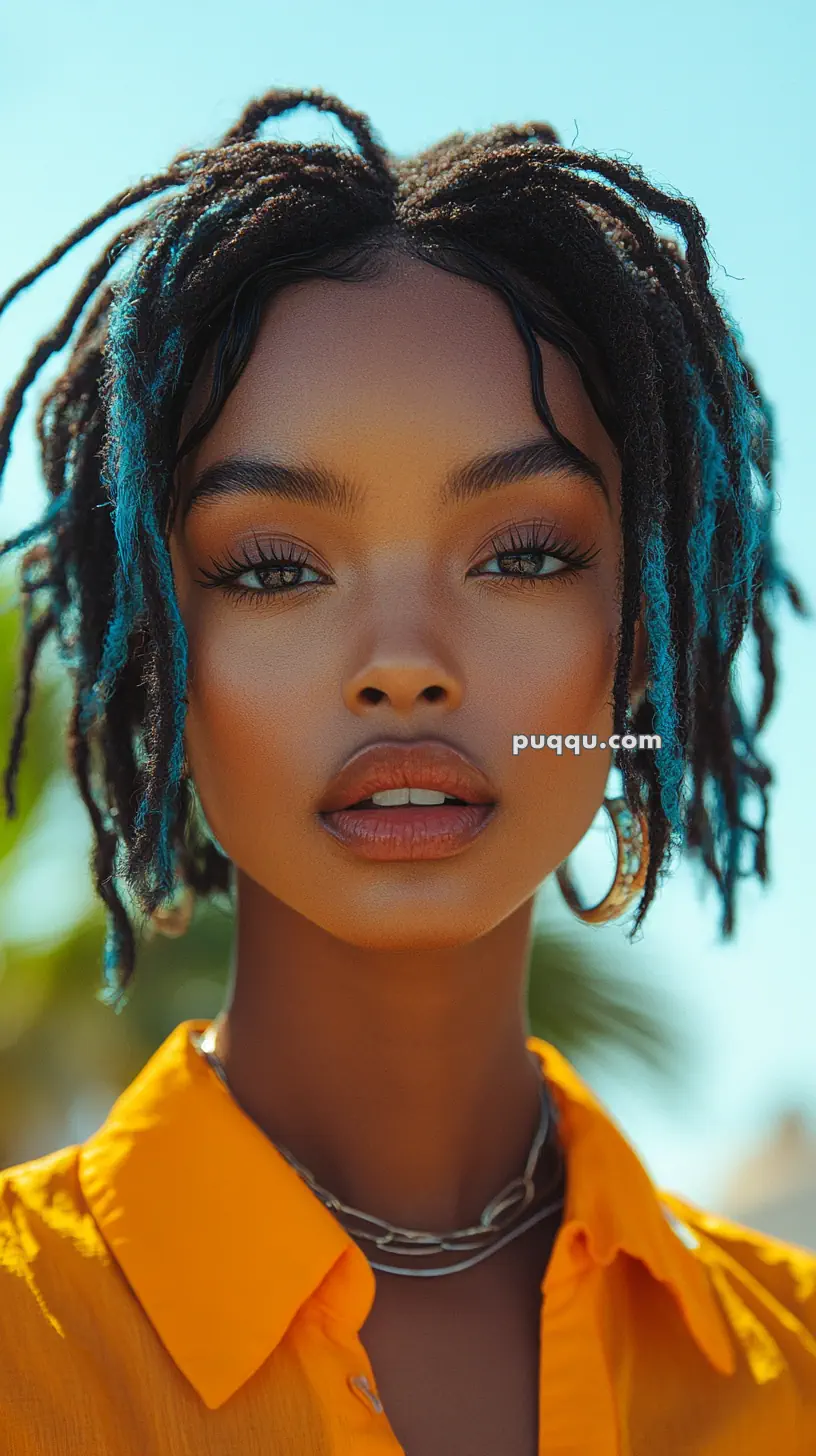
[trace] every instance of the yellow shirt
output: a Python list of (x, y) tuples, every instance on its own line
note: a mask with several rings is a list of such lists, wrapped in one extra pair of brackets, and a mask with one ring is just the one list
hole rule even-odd
[[(118, 1099), (103, 1126), (86, 1141), (0, 1173), (0, 1456), (334, 1456), (398, 1456), (402, 1449), (390, 1427), (359, 1332), (374, 1299), (376, 1277), (363, 1253), (241, 1108), (188, 1039), (208, 1021), (181, 1022)], [(632, 1146), (564, 1057), (548, 1043), (530, 1038), (559, 1109), (568, 1170), (566, 1210), (542, 1288), (539, 1456), (813, 1456), (816, 1451), (816, 1255), (708, 1213), (655, 1188)]]

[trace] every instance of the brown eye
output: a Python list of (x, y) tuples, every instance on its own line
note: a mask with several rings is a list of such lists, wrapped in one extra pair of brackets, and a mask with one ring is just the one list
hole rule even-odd
[[(562, 578), (574, 575), (587, 568), (598, 553), (597, 548), (582, 551), (576, 543), (560, 539), (552, 524), (544, 522), (533, 522), (517, 527), (512, 527), (507, 535), (494, 537), (491, 542), (495, 555), (485, 560), (475, 575), (492, 576), (518, 583), (535, 582), (551, 576)], [(490, 562), (499, 562), (498, 568), (490, 568)]]
[(321, 574), (309, 564), (306, 554), (291, 542), (278, 543), (280, 549), (268, 550), (263, 548), (256, 539), (251, 552), (248, 548), (242, 559), (229, 551), (223, 559), (211, 561), (210, 569), (203, 569), (197, 579), (203, 587), (219, 589), (234, 599), (252, 598), (265, 600), (290, 593), (315, 584), (315, 580), (303, 580), (303, 574), (310, 572), (317, 581), (321, 580)]

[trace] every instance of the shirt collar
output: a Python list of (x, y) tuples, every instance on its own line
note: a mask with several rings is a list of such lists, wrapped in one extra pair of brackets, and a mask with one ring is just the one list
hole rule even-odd
[[(375, 1276), (365, 1255), (240, 1106), (191, 1043), (190, 1034), (205, 1031), (208, 1020), (180, 1022), (115, 1103), (103, 1125), (79, 1149), (79, 1180), (86, 1202), (107, 1244), (171, 1357), (211, 1409), (217, 1408), (265, 1362), (300, 1309), (313, 1295), (359, 1332), (374, 1300)], [(588, 1252), (597, 1262), (608, 1265), (620, 1249), (644, 1261), (654, 1276), (669, 1285), (697, 1342), (715, 1366), (726, 1373), (734, 1368), (734, 1357), (721, 1312), (702, 1264), (673, 1228), (648, 1175), (635, 1152), (566, 1059), (549, 1043), (530, 1037), (527, 1046), (537, 1054), (560, 1112), (560, 1131), (568, 1158), (567, 1196), (561, 1237), (585, 1237)]]
[(698, 1345), (717, 1371), (731, 1375), (736, 1370), (736, 1357), (722, 1310), (712, 1287), (701, 1240), (676, 1213), (684, 1201), (658, 1191), (638, 1155), (612, 1117), (557, 1048), (538, 1038), (530, 1038), (527, 1045), (538, 1055), (560, 1114), (560, 1136), (566, 1151), (568, 1171), (564, 1229), (571, 1228), (572, 1239), (584, 1239), (587, 1251), (597, 1264), (609, 1265), (620, 1251), (643, 1261), (655, 1279), (669, 1286)]

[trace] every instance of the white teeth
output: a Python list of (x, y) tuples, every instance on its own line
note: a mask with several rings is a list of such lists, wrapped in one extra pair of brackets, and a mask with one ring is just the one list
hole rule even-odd
[(443, 805), (447, 796), (443, 793), (426, 789), (410, 787), (411, 788), (398, 788), (381, 791), (371, 795), (374, 804), (380, 807), (391, 807), (411, 804), (429, 806)]

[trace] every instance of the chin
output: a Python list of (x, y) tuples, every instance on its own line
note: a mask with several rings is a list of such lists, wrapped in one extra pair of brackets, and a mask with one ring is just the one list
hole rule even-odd
[(335, 938), (365, 950), (387, 952), (418, 952), (448, 949), (470, 943), (489, 931), (505, 917), (501, 914), (488, 920), (484, 915), (483, 907), (474, 906), (470, 912), (463, 906), (455, 916), (449, 907), (440, 907), (437, 914), (429, 915), (427, 907), (418, 902), (414, 905), (389, 910), (380, 905), (366, 912), (350, 908), (341, 919), (300, 911)]

